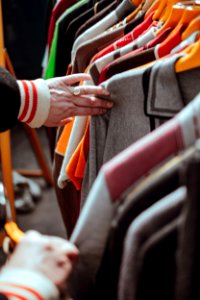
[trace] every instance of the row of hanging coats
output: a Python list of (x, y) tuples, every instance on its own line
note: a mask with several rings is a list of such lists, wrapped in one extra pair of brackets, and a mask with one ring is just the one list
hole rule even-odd
[(49, 26), (48, 43), (49, 57), (46, 72), (46, 78), (81, 72), (89, 73), (92, 79), (79, 84), (102, 84), (111, 94), (104, 97), (114, 102), (113, 108), (101, 116), (89, 117), (74, 117), (72, 122), (57, 130), (54, 160), (54, 179), (57, 196), (64, 222), (70, 239), (80, 249), (80, 258), (73, 271), (69, 285), (69, 296), (75, 300), (105, 299), (116, 300), (141, 300), (150, 299), (183, 300), (200, 299), (198, 284), (200, 268), (199, 261), (199, 208), (200, 160), (200, 118), (200, 4), (196, 1), (178, 2), (174, 0), (101, 0), (97, 2), (93, 0), (60, 0), (53, 9)]

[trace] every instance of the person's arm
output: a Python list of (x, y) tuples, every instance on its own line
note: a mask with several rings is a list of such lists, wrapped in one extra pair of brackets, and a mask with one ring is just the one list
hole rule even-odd
[(16, 247), (13, 254), (11, 254), (7, 262), (3, 267), (0, 273), (0, 294), (5, 295), (8, 299), (41, 300), (55, 300), (59, 299), (60, 295), (65, 293), (67, 289), (67, 282), (72, 269), (73, 265), (76, 260), (78, 255), (78, 251), (76, 247), (63, 239), (56, 237), (51, 237), (42, 235), (34, 231), (31, 231), (24, 235), (21, 241)]
[(17, 80), (7, 71), (0, 66), (0, 97), (1, 101), (0, 116), (0, 132), (4, 131), (13, 127), (17, 120), (27, 123), (31, 127), (36, 128), (43, 125), (48, 126), (61, 126), (68, 122), (70, 117), (74, 116), (89, 115), (97, 115), (105, 113), (107, 109), (112, 108), (112, 103), (98, 98), (93, 95), (102, 96), (110, 94), (100, 86), (90, 86), (80, 87), (80, 94), (74, 94), (71, 86), (83, 80), (89, 80), (90, 76), (83, 74), (78, 74), (45, 80), (41, 79), (31, 80)]
[(20, 94), (19, 90), (18, 85), (14, 77), (7, 71), (1, 67), (0, 68), (0, 120), (0, 132), (2, 132), (13, 127), (17, 120), (21, 102), (20, 98)]

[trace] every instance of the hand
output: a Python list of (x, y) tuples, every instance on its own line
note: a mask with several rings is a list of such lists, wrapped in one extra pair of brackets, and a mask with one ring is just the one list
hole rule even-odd
[(28, 231), (24, 236), (16, 247), (13, 253), (9, 257), (5, 267), (18, 268), (25, 269), (39, 273), (45, 276), (51, 280), (62, 293), (66, 288), (67, 280), (72, 270), (73, 265), (76, 260), (78, 256), (78, 251), (76, 247), (72, 244), (58, 237), (53, 237), (42, 235), (35, 231)]
[(94, 86), (90, 85), (77, 87), (79, 88), (78, 95), (73, 94), (74, 88), (70, 86), (80, 81), (87, 80), (91, 79), (89, 75), (85, 74), (75, 74), (72, 75), (50, 79), (46, 80), (48, 86), (50, 91), (51, 99), (50, 98), (51, 103), (49, 115), (44, 125), (49, 127), (54, 126), (61, 126), (65, 124), (70, 121), (72, 116), (95, 115), (99, 115), (105, 113), (108, 109), (112, 107), (112, 102), (103, 100), (96, 97), (93, 95), (97, 95), (99, 96), (104, 95), (109, 95), (109, 92), (105, 90), (102, 86)]

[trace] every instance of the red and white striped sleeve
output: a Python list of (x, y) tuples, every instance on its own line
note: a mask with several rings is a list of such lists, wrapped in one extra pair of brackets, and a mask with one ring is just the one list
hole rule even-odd
[(42, 126), (45, 122), (48, 116), (50, 108), (50, 94), (49, 89), (44, 79), (37, 79), (32, 81), (26, 80), (17, 80), (18, 86), (19, 86), (21, 102), (18, 118), (21, 122), (25, 122), (26, 123), (31, 127), (36, 128)]
[(46, 277), (39, 273), (33, 272), (25, 269), (9, 268), (5, 267), (0, 274), (0, 292), (8, 297), (8, 299), (15, 300), (59, 300), (59, 292), (55, 285)]

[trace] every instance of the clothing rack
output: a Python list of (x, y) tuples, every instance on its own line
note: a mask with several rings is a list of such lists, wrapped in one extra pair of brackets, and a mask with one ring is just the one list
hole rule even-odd
[[(196, 2), (188, 2), (176, 4), (177, 0), (140, 0), (123, 0), (104, 15), (87, 17), (86, 24), (84, 16), (80, 17), (80, 12), (85, 11), (84, 1), (78, 6), (66, 7), (65, 12), (56, 17), (55, 29), (49, 44), (51, 45), (47, 75), (53, 77), (68, 70), (72, 73), (88, 72), (95, 84), (104, 83), (114, 104), (110, 113), (91, 119), (88, 127), (87, 119), (76, 117), (71, 130), (68, 123), (63, 130), (59, 128), (54, 160), (54, 169), (55, 189), (69, 239), (78, 247), (80, 255), (68, 285), (69, 296), (75, 300), (96, 299), (166, 299), (187, 300), (200, 298), (198, 281), (199, 275), (199, 232), (200, 228), (199, 215), (200, 130), (200, 91), (199, 86), (200, 66), (199, 62), (200, 46), (199, 34), (200, 26), (200, 5)], [(68, 0), (62, 0), (58, 3), (68, 3)], [(88, 15), (93, 9), (93, 1)], [(52, 15), (59, 10), (57, 6)], [(99, 0), (98, 7), (103, 2)]]
[[(12, 179), (12, 170), (11, 149), (11, 145), (10, 141), (11, 139), (10, 132), (9, 130), (0, 134), (0, 151), (2, 171), (4, 185), (6, 189), (8, 199), (10, 203), (12, 216), (13, 220), (16, 220), (16, 214), (14, 202), (14, 193)], [(42, 149), (38, 135), (35, 129), (31, 128), (25, 124), (22, 124), (26, 132), (36, 157), (38, 163), (41, 169), (35, 170), (28, 170), (20, 169), (16, 171), (23, 175), (36, 177), (40, 176), (44, 177), (47, 184), (52, 185), (52, 178), (50, 170), (46, 160), (45, 155)], [(0, 64), (10, 72), (14, 77), (15, 75), (14, 70), (10, 60), (7, 52), (4, 46), (3, 25), (2, 4), (1, 0), (0, 1)], [(0, 243), (2, 240), (2, 236), (0, 236)]]

